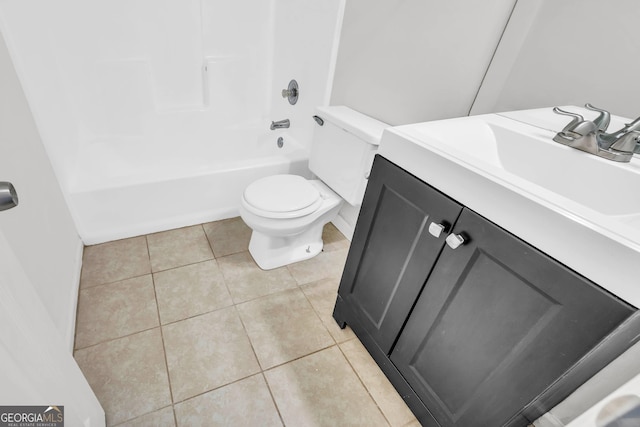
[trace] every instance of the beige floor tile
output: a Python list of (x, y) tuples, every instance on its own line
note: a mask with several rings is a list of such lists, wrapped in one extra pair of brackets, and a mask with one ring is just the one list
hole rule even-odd
[(263, 369), (269, 368), (308, 354), (334, 344), (333, 340), (300, 289), (293, 289), (247, 302), (236, 306), (239, 312), (257, 356)]
[(301, 288), (317, 313), (325, 326), (336, 342), (343, 342), (355, 338), (355, 335), (348, 326), (344, 329), (341, 329), (333, 318), (333, 311), (336, 301), (339, 281), (335, 279), (322, 279), (322, 280), (314, 282), (301, 286)]
[(267, 371), (265, 375), (285, 425), (290, 426), (365, 426), (369, 427), (388, 426), (388, 424), (338, 348), (334, 347), (324, 350)]
[(252, 231), (243, 221), (240, 217), (236, 217), (230, 219), (202, 224), (213, 251), (216, 258), (236, 253), (247, 251)]
[(114, 425), (170, 405), (171, 399), (160, 331), (160, 328), (151, 330), (110, 341), (76, 351), (75, 358), (105, 411), (108, 425)]
[(413, 420), (408, 423), (404, 426), (402, 427), (422, 427), (421, 423), (416, 419), (414, 418)]
[(133, 420), (118, 425), (118, 427), (175, 427), (175, 420), (172, 406), (170, 406), (160, 410), (147, 414)]
[(297, 283), (285, 267), (264, 271), (259, 268), (253, 260), (248, 252), (243, 252), (236, 254), (224, 257), (217, 260), (224, 276), (225, 281), (235, 303), (239, 303), (284, 290), (298, 287)]
[(176, 405), (175, 410), (179, 427), (250, 426), (268, 427), (273, 426), (282, 426), (279, 416), (263, 376), (259, 374), (185, 401)]
[(333, 251), (337, 250), (348, 249), (351, 243), (345, 237), (332, 223), (329, 223), (324, 226), (323, 231), (322, 237), (324, 245), (323, 250), (326, 251)]
[(347, 342), (341, 343), (340, 347), (350, 363), (389, 422), (392, 427), (402, 427), (416, 418), (403, 400), (359, 340), (355, 339)]
[(346, 260), (348, 249), (339, 249), (330, 251), (323, 251), (315, 257), (308, 260), (302, 261), (286, 266), (299, 285), (310, 283), (318, 280), (330, 278), (340, 280)]
[(163, 327), (166, 354), (174, 401), (175, 403), (259, 372), (260, 369), (235, 307), (230, 307), (168, 325)]
[(152, 271), (154, 272), (195, 263), (211, 259), (213, 259), (213, 254), (203, 229), (201, 225), (193, 226), (147, 235)]
[(84, 348), (107, 340), (121, 337), (159, 326), (155, 295), (151, 275), (147, 275), (105, 285), (81, 289), (79, 295), (75, 348)]
[(150, 273), (151, 271), (146, 238), (141, 236), (87, 247), (84, 248), (81, 281), (81, 287), (85, 288), (102, 284), (109, 283)]
[(232, 305), (233, 303), (219, 268), (215, 259), (153, 274), (161, 322), (165, 324), (208, 312), (224, 307)]

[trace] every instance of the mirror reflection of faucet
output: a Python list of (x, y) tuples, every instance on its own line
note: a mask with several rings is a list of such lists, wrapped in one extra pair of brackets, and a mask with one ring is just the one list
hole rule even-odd
[(640, 153), (640, 117), (616, 132), (606, 133), (610, 120), (610, 115), (608, 111), (597, 108), (590, 104), (585, 104), (586, 109), (600, 113), (597, 118), (591, 121), (585, 120), (582, 115), (570, 112), (554, 107), (553, 111), (558, 114), (572, 117), (572, 121), (563, 128), (553, 139), (556, 142), (611, 160), (621, 162), (629, 162), (635, 153)]
[(4, 182), (0, 182), (0, 211), (10, 209), (18, 205), (18, 196), (14, 186), (11, 182)]
[(289, 128), (290, 126), (290, 120), (288, 119), (283, 119), (285, 120), (276, 121), (272, 121), (271, 124), (270, 129), (273, 130), (283, 128)]

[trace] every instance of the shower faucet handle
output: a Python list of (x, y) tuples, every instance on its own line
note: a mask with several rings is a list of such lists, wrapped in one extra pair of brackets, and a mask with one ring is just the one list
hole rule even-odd
[(283, 98), (287, 98), (291, 96), (295, 97), (296, 95), (297, 97), (297, 89), (293, 88), (294, 89), (283, 89), (281, 93)]
[(298, 84), (296, 80), (291, 80), (288, 85), (288, 89), (283, 89), (281, 93), (283, 98), (288, 98), (289, 103), (292, 105), (296, 104), (299, 94), (299, 88)]

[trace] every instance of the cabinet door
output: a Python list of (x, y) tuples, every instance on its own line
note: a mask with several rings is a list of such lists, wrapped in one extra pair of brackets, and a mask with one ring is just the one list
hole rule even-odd
[(465, 208), (455, 226), (454, 233), (461, 233), (466, 239), (466, 243), (456, 249), (445, 247), (391, 355), (391, 360), (442, 426), (502, 426), (531, 402), (619, 324), (633, 313), (634, 309), (545, 255), (474, 213)]
[(364, 328), (372, 337), (383, 351), (388, 354), (443, 246), (446, 232), (436, 237), (428, 232), (430, 223), (442, 224), (449, 230), (461, 211), (461, 206), (382, 157), (376, 156), (338, 293), (351, 308)]

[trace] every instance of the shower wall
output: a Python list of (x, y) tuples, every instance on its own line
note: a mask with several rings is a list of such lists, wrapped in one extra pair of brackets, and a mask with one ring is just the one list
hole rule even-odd
[[(87, 182), (102, 188), (111, 185), (109, 173), (95, 180), (93, 165), (107, 157), (117, 164), (103, 164), (101, 171), (144, 170), (145, 155), (131, 158), (130, 153), (149, 152), (148, 161), (152, 162), (157, 148), (164, 153), (178, 153), (185, 142), (189, 148), (226, 143), (222, 136), (235, 129), (253, 128), (268, 132), (269, 121), (290, 118), (289, 134), (307, 148), (312, 135), (314, 106), (328, 103), (344, 1), (280, 0), (61, 0), (54, 2), (47, 0), (0, 0), (0, 25), (47, 151), (77, 222), (82, 222), (69, 194), (79, 190), (88, 191)], [(300, 100), (292, 107), (279, 93), (293, 77), (300, 83)]]

